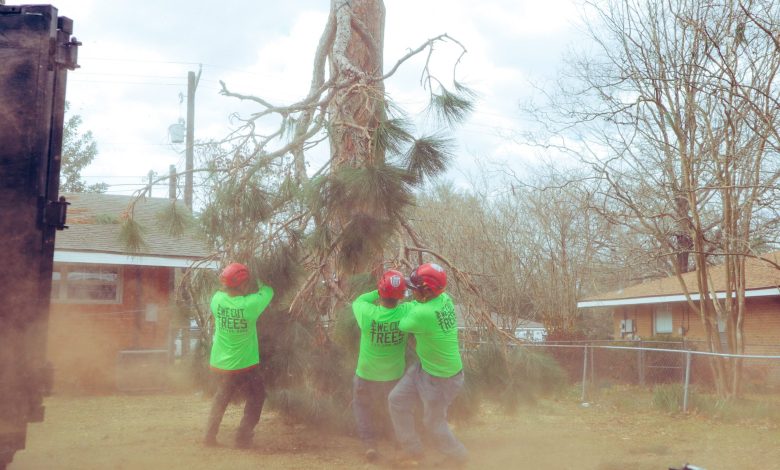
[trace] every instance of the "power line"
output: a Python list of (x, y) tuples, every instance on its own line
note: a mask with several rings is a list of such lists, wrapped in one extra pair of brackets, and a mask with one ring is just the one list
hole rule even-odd
[(115, 81), (86, 80), (70, 79), (69, 82), (88, 83), (118, 84), (135, 85), (146, 85), (169, 86), (175, 86), (180, 87), (183, 85), (180, 83), (169, 83), (141, 82)]
[(133, 77), (138, 78), (179, 79), (183, 77), (176, 76), (166, 75), (156, 75), (134, 74), (121, 73), (105, 72), (89, 72), (79, 71), (78, 76), (88, 75), (109, 76)]
[[(284, 77), (283, 73), (276, 74), (251, 72), (244, 70), (228, 67), (213, 64), (209, 64), (197, 62), (162, 61), (135, 59), (98, 58), (80, 57), (81, 62), (91, 60), (102, 61), (121, 62), (144, 63), (172, 64), (183, 65), (198, 65), (204, 68), (215, 69), (245, 74), (252, 76), (261, 76), (268, 77), (279, 76)], [(206, 81), (218, 82), (218, 80), (203, 80)]]
[[(163, 79), (179, 79), (182, 78), (178, 76), (164, 75), (155, 75), (133, 74), (119, 73), (97, 72), (81, 72), (77, 75), (80, 77), (85, 75), (106, 76), (126, 77), (135, 78)], [(201, 80), (205, 82), (218, 83), (220, 80), (206, 79)], [(113, 80), (104, 80), (107, 82), (116, 82)]]
[(87, 178), (146, 178), (149, 176), (147, 175), (82, 175), (82, 177)]
[(120, 62), (153, 63), (171, 64), (186, 65), (198, 65), (201, 63), (195, 62), (169, 61), (148, 60), (142, 59), (129, 59), (125, 58), (121, 59), (111, 58), (84, 57), (83, 56), (79, 58), (82, 60), (111, 61), (112, 62)]
[(173, 144), (168, 143), (153, 143), (139, 142), (127, 141), (123, 142), (107, 141), (100, 141), (99, 144), (102, 145), (112, 145), (135, 146), (152, 146), (156, 147), (158, 146), (163, 147), (167, 147)]

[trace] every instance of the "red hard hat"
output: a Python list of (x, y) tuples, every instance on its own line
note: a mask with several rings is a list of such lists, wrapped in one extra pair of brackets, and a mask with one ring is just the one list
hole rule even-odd
[(380, 297), (399, 300), (404, 298), (406, 289), (406, 283), (403, 275), (401, 272), (394, 270), (388, 270), (382, 275), (377, 284)]
[(250, 278), (248, 267), (240, 263), (232, 263), (226, 266), (220, 275), (220, 280), (223, 285), (230, 288), (234, 288), (238, 287), (247, 280)]
[(440, 265), (435, 263), (426, 263), (419, 266), (411, 273), (407, 282), (410, 288), (416, 290), (426, 290), (435, 295), (439, 295), (445, 290), (447, 283), (447, 278), (446, 273)]

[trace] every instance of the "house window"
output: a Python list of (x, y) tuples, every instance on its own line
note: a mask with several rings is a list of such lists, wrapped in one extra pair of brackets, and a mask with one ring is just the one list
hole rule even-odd
[(655, 334), (669, 334), (673, 333), (673, 324), (671, 308), (667, 305), (656, 307), (654, 314), (654, 330)]
[(52, 290), (51, 297), (53, 302), (92, 304), (117, 304), (122, 302), (121, 276), (122, 272), (120, 266), (75, 264), (55, 265), (52, 276)]

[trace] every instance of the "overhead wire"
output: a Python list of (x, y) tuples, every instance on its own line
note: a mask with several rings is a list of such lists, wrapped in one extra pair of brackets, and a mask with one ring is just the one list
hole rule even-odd
[[(182, 82), (173, 83), (153, 80), (164, 80), (179, 79), (178, 76), (167, 74), (163, 75), (147, 74), (126, 74), (114, 72), (92, 72), (84, 71), (80, 73), (88, 79), (81, 79), (75, 76), (68, 81), (88, 83), (93, 83), (162, 86), (173, 86), (186, 87), (183, 73), (181, 77)], [(190, 66), (197, 65), (203, 69), (222, 70), (257, 76), (257, 73), (211, 64), (183, 61), (151, 60), (141, 59), (89, 57), (82, 57), (86, 61), (91, 61), (161, 64), (182, 65)], [(503, 133), (509, 133), (516, 132), (516, 129), (472, 122), (466, 122), (459, 131), (482, 136), (489, 134), (500, 138)], [(112, 146), (116, 145), (142, 147), (167, 147), (173, 145), (169, 143), (126, 142), (101, 142), (101, 145)], [(108, 185), (115, 188), (119, 186), (143, 187), (148, 185), (143, 183), (130, 184), (126, 183)], [(148, 79), (151, 81), (139, 81), (117, 80), (111, 79), (111, 77), (123, 77), (143, 79)], [(473, 114), (478, 115), (507, 118), (499, 114), (482, 111)], [(217, 80), (201, 78), (200, 81), (206, 83), (217, 83)], [(184, 158), (182, 151), (179, 156), (177, 167), (183, 164)], [(207, 87), (205, 89), (219, 90), (219, 87)], [(111, 176), (116, 178), (120, 178), (125, 176)], [(93, 178), (100, 178), (97, 176), (89, 176)], [(273, 74), (261, 74), (269, 76)]]

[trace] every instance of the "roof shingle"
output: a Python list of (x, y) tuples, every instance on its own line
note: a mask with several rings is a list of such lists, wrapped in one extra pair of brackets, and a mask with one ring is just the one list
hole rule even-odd
[[(619, 290), (591, 296), (582, 301), (593, 301), (627, 299), (661, 296), (680, 295), (684, 292), (676, 275), (648, 281)], [(746, 263), (746, 291), (780, 286), (780, 270), (771, 264), (756, 258), (747, 258)], [(722, 265), (718, 265), (708, 268), (716, 292), (725, 292), (726, 280)], [(698, 292), (696, 270), (682, 275), (682, 279), (689, 292)], [(780, 251), (760, 256), (780, 265)]]
[(120, 238), (121, 220), (125, 218), (131, 203), (135, 198), (130, 196), (90, 193), (61, 193), (71, 205), (68, 208), (66, 225), (70, 228), (56, 232), (55, 250), (82, 251), (149, 256), (162, 256), (200, 259), (209, 256), (208, 246), (194, 227), (187, 227), (181, 236), (171, 235), (160, 219), (160, 215), (169, 209), (174, 202), (179, 210), (190, 212), (182, 202), (161, 198), (143, 198), (136, 203), (133, 213), (134, 218), (144, 229), (143, 237), (145, 244), (139, 251), (130, 253)]

